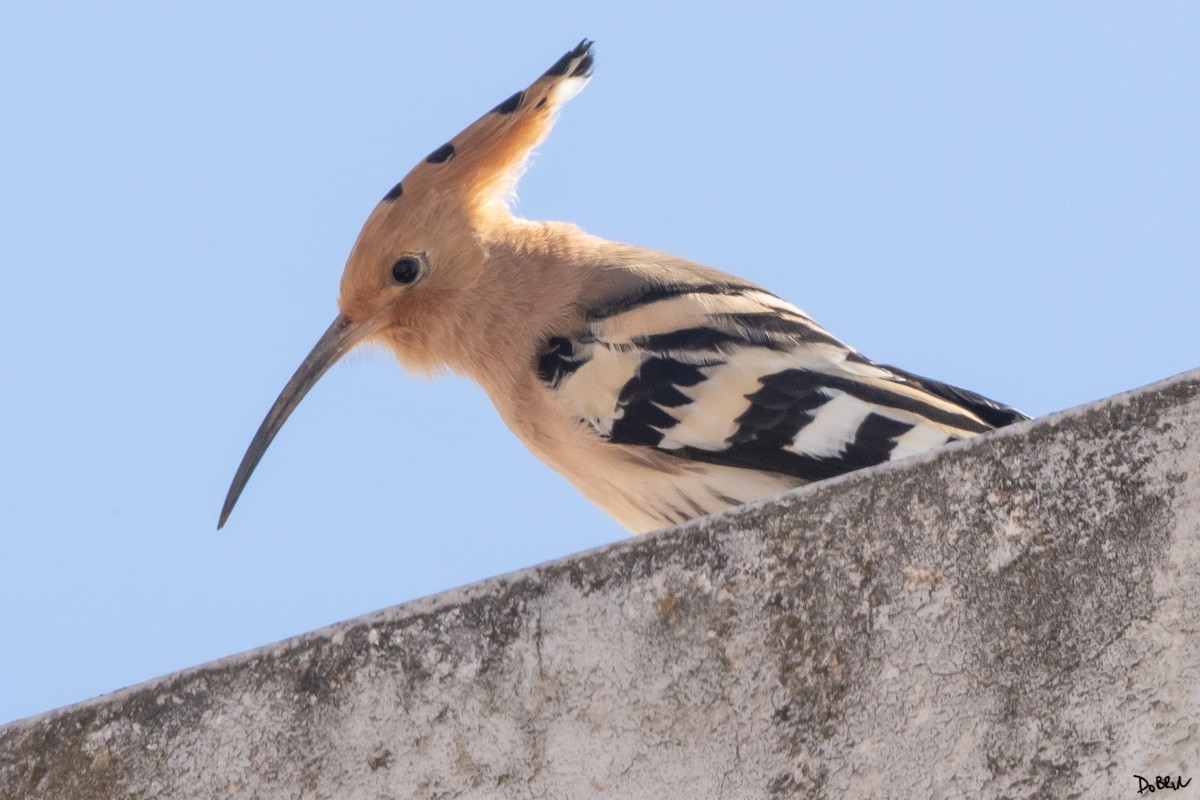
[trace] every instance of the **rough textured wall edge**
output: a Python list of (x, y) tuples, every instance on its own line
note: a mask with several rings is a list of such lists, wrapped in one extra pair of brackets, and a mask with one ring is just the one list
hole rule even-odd
[(347, 626), (433, 613), (494, 591), (508, 583), (531, 576), (540, 570), (558, 566), (590, 554), (634, 546), (648, 538), (676, 536), (697, 527), (707, 527), (715, 521), (753, 509), (767, 508), (785, 498), (800, 500), (809, 495), (833, 491), (842, 484), (869, 481), (875, 476), (897, 470), (910, 470), (945, 457), (949, 453), (984, 446), (992, 440), (1025, 436), (1031, 429), (1055, 425), (1102, 408), (1126, 404), (1139, 396), (1161, 392), (1177, 384), (1200, 380), (1200, 367), (1110, 396), (1009, 426), (982, 436), (956, 442), (944, 447), (840, 476), (680, 525), (662, 529), (642, 536), (594, 548), (419, 598), (325, 626), (252, 649), (235, 653), (84, 700), (0, 725), (0, 733), (7, 728), (36, 722), (59, 713), (119, 701), (125, 697), (169, 683), (189, 674), (232, 666), (289, 649), (302, 642), (330, 637)]

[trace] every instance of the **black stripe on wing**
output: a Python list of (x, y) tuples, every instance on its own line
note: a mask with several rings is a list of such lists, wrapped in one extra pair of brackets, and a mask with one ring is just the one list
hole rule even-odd
[(742, 284), (730, 282), (728, 283), (693, 284), (672, 284), (644, 286), (633, 292), (612, 299), (602, 305), (589, 309), (586, 318), (589, 322), (610, 318), (638, 307), (674, 297), (689, 295), (741, 295), (748, 291), (761, 291)]
[(781, 449), (788, 446), (800, 430), (815, 419), (815, 411), (831, 399), (818, 383), (790, 380), (786, 372), (761, 378), (762, 388), (747, 397), (750, 402), (749, 408), (735, 420), (739, 427), (727, 442), (733, 445), (752, 445), (769, 450)]
[[(716, 351), (724, 347), (746, 344), (748, 337), (744, 334), (724, 331), (708, 326), (698, 326), (664, 333), (632, 338), (631, 342), (636, 347), (653, 352), (674, 351)], [(778, 350), (784, 349), (784, 344), (765, 345)]]
[(900, 422), (876, 413), (869, 413), (859, 425), (853, 440), (845, 445), (838, 456), (818, 456), (801, 454), (788, 449), (801, 430), (814, 420), (820, 410), (833, 396), (827, 389), (845, 390), (845, 386), (832, 386), (828, 375), (804, 370), (786, 370), (759, 379), (763, 387), (747, 397), (751, 405), (738, 419), (739, 429), (729, 438), (727, 449), (711, 452), (690, 449), (680, 455), (702, 461), (780, 472), (805, 480), (818, 480), (887, 461), (899, 437), (913, 428), (912, 424)]
[(855, 439), (847, 444), (840, 455), (826, 457), (800, 454), (792, 451), (774, 447), (766, 447), (760, 442), (732, 445), (723, 450), (711, 451), (691, 447), (662, 451), (689, 460), (720, 465), (774, 472), (792, 476), (806, 482), (822, 480), (856, 470), (886, 462), (896, 444), (895, 439), (914, 426), (870, 412), (859, 426)]
[(880, 366), (928, 392), (965, 408), (990, 425), (997, 428), (1031, 418), (1015, 408), (997, 402), (974, 392), (945, 383), (922, 377), (889, 365)]
[(846, 464), (850, 470), (882, 463), (889, 459), (899, 437), (913, 429), (915, 425), (898, 421), (876, 413), (869, 413), (859, 426), (855, 440), (845, 447), (839, 460)]
[(759, 379), (765, 386), (769, 384), (779, 387), (788, 386), (797, 394), (825, 389), (843, 392), (862, 401), (884, 407), (910, 412), (933, 422), (950, 426), (971, 432), (983, 432), (991, 428), (968, 413), (961, 413), (932, 404), (899, 392), (891, 391), (882, 385), (804, 369), (790, 369)]
[(538, 352), (536, 368), (539, 379), (550, 388), (557, 388), (563, 380), (573, 374), (589, 360), (586, 354), (576, 353), (574, 342), (570, 339), (559, 336), (548, 338)]
[(772, 310), (767, 312), (745, 313), (719, 313), (711, 315), (707, 325), (633, 338), (632, 345), (655, 352), (672, 351), (711, 351), (726, 350), (742, 346), (760, 347), (776, 351), (785, 351), (800, 345), (829, 344), (849, 352), (849, 348), (802, 317), (781, 311)]
[(666, 409), (688, 405), (691, 401), (678, 387), (690, 387), (702, 382), (706, 377), (699, 366), (667, 358), (656, 357), (648, 359), (640, 365), (634, 378), (627, 382), (620, 392), (617, 403), (623, 414), (613, 422), (610, 438), (612, 442), (653, 446), (657, 446), (663, 438), (663, 431), (679, 423)]
[(822, 344), (831, 344), (847, 350), (846, 346), (834, 337), (814, 325), (811, 321), (799, 314), (788, 312), (782, 309), (773, 309), (769, 311), (749, 313), (720, 313), (712, 315), (712, 319), (723, 327), (730, 327), (742, 333), (746, 338), (747, 343), (770, 346), (781, 340), (787, 343)]

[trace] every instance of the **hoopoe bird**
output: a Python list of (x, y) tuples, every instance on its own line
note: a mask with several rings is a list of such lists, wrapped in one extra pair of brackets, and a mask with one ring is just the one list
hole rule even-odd
[(629, 530), (643, 533), (857, 469), (908, 456), (1027, 418), (1021, 412), (965, 390), (870, 361), (826, 331), (799, 308), (748, 281), (670, 254), (600, 239), (568, 223), (529, 221), (513, 215), (509, 203), (531, 152), (548, 134), (561, 107), (584, 87), (593, 72), (592, 43), (585, 39), (524, 90), (515, 93), (423, 160), (386, 194), (365, 222), (345, 265), (338, 302), (340, 312), (280, 394), (252, 440), (229, 490), (217, 527), (223, 526), (248, 479), (285, 420), (320, 377), (347, 352), (364, 341), (386, 345), (406, 369), (423, 373), (447, 369), (469, 376), (486, 391), (506, 424), (530, 450)]

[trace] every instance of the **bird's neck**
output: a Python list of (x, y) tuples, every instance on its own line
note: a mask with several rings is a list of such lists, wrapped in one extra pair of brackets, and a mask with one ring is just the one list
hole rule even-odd
[(489, 258), (469, 296), (456, 310), (459, 323), (454, 347), (447, 355), (447, 364), (454, 370), (465, 373), (491, 394), (512, 392), (529, 380), (538, 349), (548, 336), (562, 333), (561, 327), (572, 324), (577, 312), (576, 300), (586, 269), (582, 266), (605, 242), (567, 224), (515, 220), (490, 232), (485, 242)]

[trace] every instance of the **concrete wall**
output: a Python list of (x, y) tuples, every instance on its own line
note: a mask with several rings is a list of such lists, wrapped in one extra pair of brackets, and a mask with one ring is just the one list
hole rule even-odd
[(776, 500), (381, 612), (0, 729), (0, 798), (446, 798), (1137, 797), (1137, 775), (1192, 778), (1193, 785), (1166, 796), (1200, 795), (1200, 371), (907, 461), (797, 491)]

